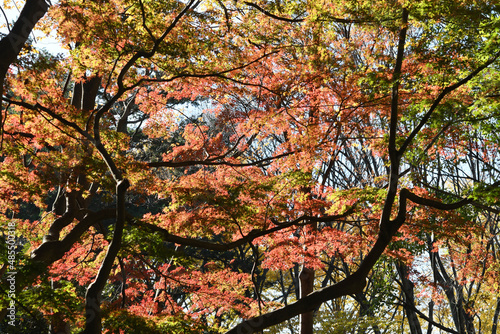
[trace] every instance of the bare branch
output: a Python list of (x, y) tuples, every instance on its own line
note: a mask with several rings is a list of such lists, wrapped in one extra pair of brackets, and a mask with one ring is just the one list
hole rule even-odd
[(271, 13), (265, 10), (265, 9), (254, 3), (245, 1), (244, 3), (249, 6), (254, 8), (266, 15), (274, 19), (291, 23), (295, 23), (302, 22), (305, 20), (303, 18), (299, 18), (291, 19), (278, 16)]
[(253, 162), (243, 163), (235, 163), (227, 161), (220, 161), (226, 156), (224, 155), (220, 156), (209, 159), (203, 160), (189, 160), (177, 162), (162, 161), (158, 162), (151, 162), (146, 165), (149, 167), (184, 167), (198, 165), (214, 166), (215, 165), (223, 165), (235, 167), (258, 166), (262, 167), (270, 164), (274, 160), (288, 156), (299, 151), (292, 151), (270, 157), (261, 159)]

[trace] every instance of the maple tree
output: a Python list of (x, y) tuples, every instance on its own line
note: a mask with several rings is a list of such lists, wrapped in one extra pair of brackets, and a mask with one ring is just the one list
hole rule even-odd
[[(498, 74), (500, 7), (488, 1), (258, 1), (254, 2), (114, 0), (105, 2), (71, 0), (48, 5), (43, 1), (29, 1), (8, 35), (0, 40), (0, 76), (2, 82), (0, 192), (2, 227), (15, 222), (17, 239), (15, 297), (20, 332), (45, 326), (55, 333), (145, 332), (160, 333), (213, 332), (250, 333), (268, 329), (278, 332), (287, 328), (310, 334), (315, 326), (342, 332), (399, 330), (418, 333), (435, 328), (449, 332), (496, 331), (500, 313), (498, 239), (499, 188), (498, 147)], [(55, 33), (66, 53), (53, 55), (31, 46), (27, 53), (21, 50), (36, 22), (39, 30)], [(2, 240), (2, 276), (7, 276), (7, 242)], [(11, 298), (2, 288), (3, 317)]]

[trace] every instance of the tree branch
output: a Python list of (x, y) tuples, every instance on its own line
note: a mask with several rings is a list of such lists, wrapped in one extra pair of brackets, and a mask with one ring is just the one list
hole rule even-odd
[(298, 18), (292, 19), (281, 17), (271, 13), (258, 5), (254, 3), (245, 1), (244, 3), (249, 6), (254, 8), (266, 15), (272, 18), (277, 20), (286, 22), (293, 23), (303, 22), (305, 20), (302, 18)]
[[(292, 221), (286, 222), (274, 222), (277, 226), (266, 230), (254, 229), (238, 240), (225, 244), (215, 243), (198, 239), (181, 237), (171, 234), (166, 230), (162, 228), (152, 224), (136, 221), (131, 221), (130, 224), (137, 227), (146, 228), (152, 231), (160, 233), (164, 241), (170, 242), (182, 245), (216, 251), (222, 252), (230, 250), (245, 244), (250, 243), (255, 239), (293, 226), (301, 226), (316, 222), (331, 222), (348, 216), (354, 212), (354, 207), (352, 207), (344, 213), (339, 215), (319, 217), (315, 217), (304, 215)], [(308, 223), (301, 223), (305, 221)]]
[(499, 52), (482, 65), (472, 72), (469, 75), (455, 83), (445, 88), (436, 98), (427, 112), (420, 121), (416, 128), (411, 132), (402, 145), (399, 151), (402, 155), (406, 150), (407, 148), (423, 127), (444, 98), (450, 93), (457, 89), (465, 84), (498, 59), (500, 52)]
[(455, 209), (467, 204), (468, 199), (460, 201), (456, 203), (447, 204), (423, 198), (413, 194), (408, 189), (402, 189), (400, 193), (398, 216), (389, 224), (385, 224), (381, 226), (376, 242), (359, 267), (355, 272), (336, 284), (316, 291), (294, 303), (279, 309), (251, 319), (244, 321), (235, 327), (225, 333), (230, 334), (254, 333), (258, 331), (283, 322), (295, 316), (315, 309), (325, 302), (339, 297), (362, 292), (366, 283), (366, 279), (370, 271), (383, 253), (393, 237), (398, 230), (404, 223), (406, 219), (406, 200), (409, 198), (417, 203), (446, 210)]
[(74, 243), (78, 241), (83, 234), (87, 231), (89, 227), (103, 220), (110, 219), (115, 217), (115, 209), (106, 209), (96, 212), (88, 212), (79, 223), (78, 222), (62, 240), (46, 240), (36, 249), (32, 252), (31, 256), (32, 260), (48, 265), (60, 259), (66, 252), (70, 250)]
[[(48, 108), (41, 105), (41, 104), (37, 103), (34, 105), (25, 102), (12, 100), (8, 98), (2, 98), (2, 100), (10, 103), (14, 105), (18, 105), (27, 109), (39, 112), (39, 113), (44, 112), (64, 125), (69, 127), (77, 131), (82, 137), (92, 140), (91, 136), (85, 131), (81, 128), (75, 123), (67, 120)], [(62, 129), (58, 129), (62, 132), (66, 134), (72, 138), (78, 140), (78, 139), (72, 136)]]
[(216, 161), (225, 157), (223, 156), (215, 157), (210, 159), (202, 160), (189, 160), (178, 162), (161, 161), (159, 162), (151, 162), (147, 163), (147, 166), (152, 168), (157, 167), (183, 167), (197, 165), (204, 165), (208, 166), (219, 165), (223, 165), (235, 167), (256, 166), (264, 166), (270, 164), (274, 160), (288, 156), (299, 151), (293, 151), (284, 153), (274, 156), (247, 163), (236, 163), (225, 161)]

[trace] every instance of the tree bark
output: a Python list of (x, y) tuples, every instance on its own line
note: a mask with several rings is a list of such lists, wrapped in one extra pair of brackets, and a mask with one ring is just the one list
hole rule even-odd
[(99, 76), (93, 76), (89, 78), (84, 78), (82, 81), (75, 83), (71, 104), (76, 107), (82, 110), (87, 111), (93, 110), (95, 106), (95, 103), (99, 87), (100, 87), (101, 79)]
[(124, 111), (120, 117), (117, 123), (117, 130), (118, 132), (127, 133), (128, 118), (130, 115), (135, 104), (135, 94), (134, 94), (127, 104)]
[[(364, 292), (362, 293), (358, 293), (353, 296), (355, 300), (359, 303), (360, 307), (360, 315), (364, 317), (367, 316), (372, 318), (376, 318), (372, 309), (370, 303), (366, 297), (365, 293)], [(374, 334), (381, 334), (381, 332), (379, 327), (376, 323), (372, 325), (371, 326)]]
[(102, 327), (102, 318), (100, 306), (100, 301), (101, 293), (105, 286), (117, 254), (121, 246), (122, 239), (125, 220), (125, 195), (130, 183), (126, 178), (121, 180), (117, 181), (116, 190), (116, 215), (115, 228), (112, 241), (109, 246), (105, 257), (102, 263), (96, 278), (90, 285), (87, 290), (85, 298), (86, 302), (85, 308), (86, 312), (86, 327), (82, 334), (97, 334), (101, 333)]
[(401, 280), (401, 285), (403, 293), (404, 307), (406, 313), (411, 334), (422, 334), (421, 326), (417, 315), (415, 311), (414, 311), (416, 307), (414, 301), (414, 285), (408, 277), (408, 269), (405, 263), (397, 263), (396, 267)]
[[(300, 297), (301, 299), (313, 292), (314, 286), (314, 281), (315, 273), (314, 269), (309, 268), (304, 266), (301, 271), (299, 275), (300, 283)], [(300, 334), (313, 334), (314, 316), (314, 311), (311, 311), (300, 314)]]
[(497, 298), (497, 302), (494, 315), (492, 322), (492, 329), (491, 333), (494, 334), (498, 333), (497, 332), (498, 320), (499, 320), (500, 312), (500, 298)]
[(462, 288), (460, 287), (458, 283), (449, 276), (444, 266), (438, 253), (430, 251), (433, 247), (433, 241), (428, 236), (428, 245), (432, 268), (434, 277), (436, 282), (441, 285), (446, 295), (456, 330), (460, 333), (475, 334), (475, 330), (472, 317), (467, 312), (464, 306), (464, 300)]

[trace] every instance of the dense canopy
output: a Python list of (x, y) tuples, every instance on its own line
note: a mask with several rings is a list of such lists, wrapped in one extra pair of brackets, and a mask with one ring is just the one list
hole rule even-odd
[[(0, 201), (1, 247), (0, 332), (15, 333), (245, 333), (304, 333), (496, 333), (500, 314), (500, 59), (500, 3), (484, 0), (346, 0), (334, 1), (118, 0), (100, 1), (66, 0), (49, 3), (44, 0), (4, 1), (0, 48)], [(57, 39), (61, 49), (49, 52), (39, 45), (44, 36)]]

